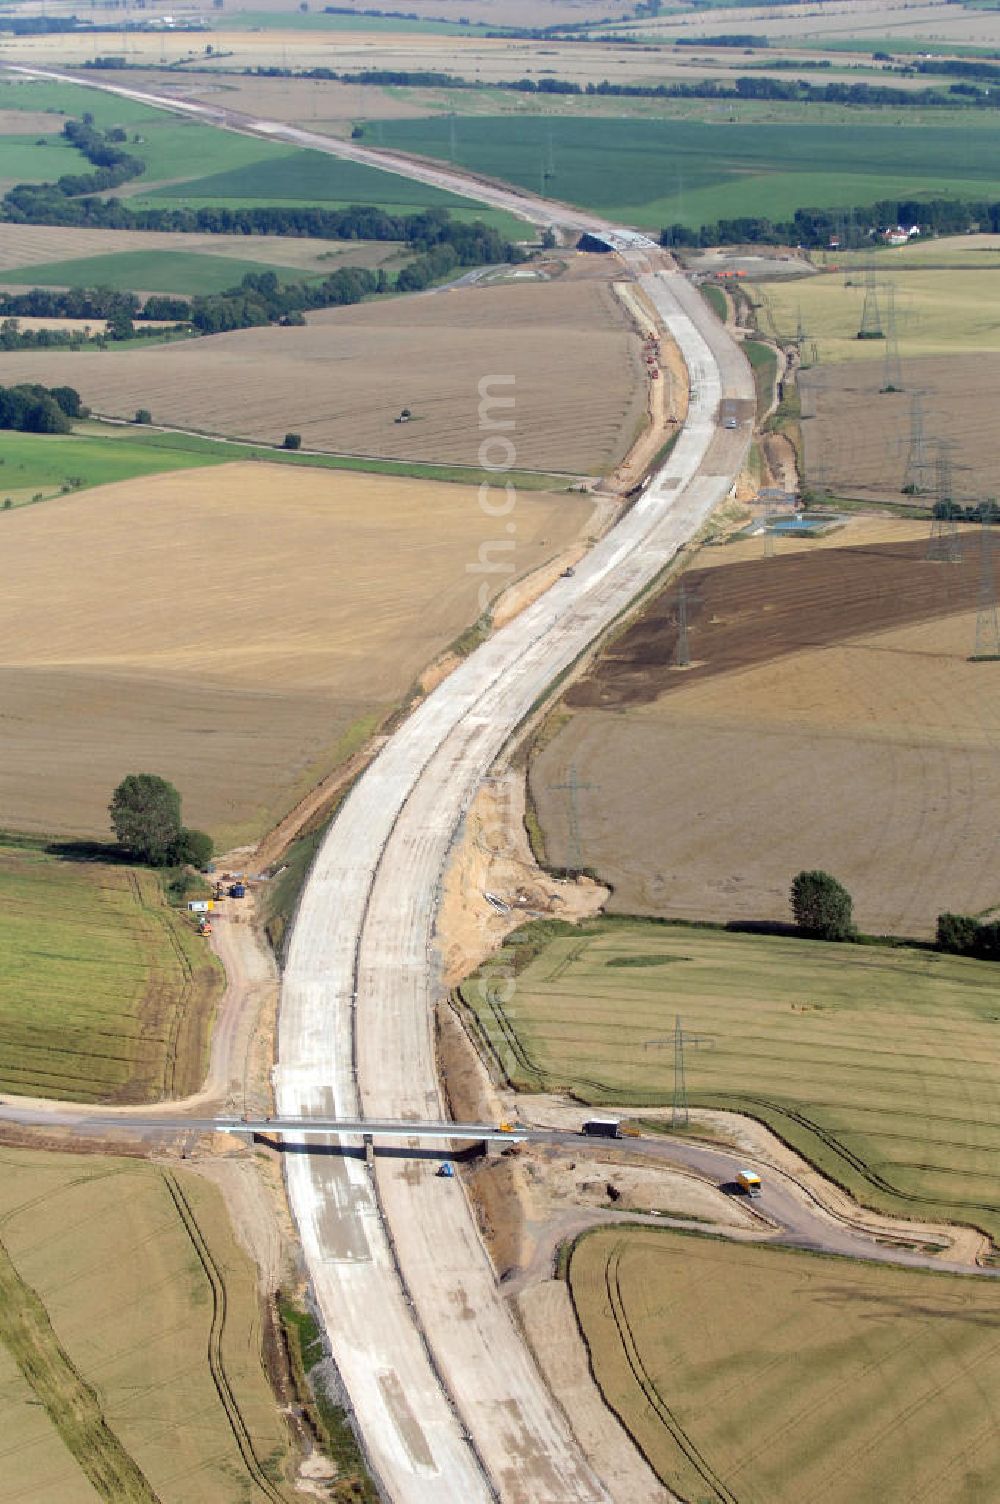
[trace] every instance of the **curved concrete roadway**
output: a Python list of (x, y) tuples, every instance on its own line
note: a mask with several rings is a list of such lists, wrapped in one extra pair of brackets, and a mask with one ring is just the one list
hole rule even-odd
[[(432, 1033), (432, 1010), (439, 993), (434, 932), (442, 875), (461, 820), (489, 766), (543, 693), (656, 577), (729, 492), (750, 441), (751, 423), (727, 432), (718, 427), (720, 399), (737, 399), (744, 414), (753, 413), (753, 381), (744, 358), (692, 287), (675, 272), (649, 269), (658, 256), (653, 246), (628, 255), (688, 366), (691, 390), (688, 418), (673, 452), (639, 502), (567, 578), (490, 639), (434, 690), (388, 743), (346, 800), (316, 860), (301, 899), (284, 978), (275, 1082), (278, 1110), (287, 1115), (427, 1119), (442, 1115)], [(461, 1183), (437, 1178), (427, 1163), (376, 1157), (372, 1164), (317, 1153), (288, 1156), (288, 1186), (317, 1300), (376, 1472), (388, 1497), (406, 1504), (470, 1504), (496, 1498), (515, 1504), (591, 1504), (609, 1497), (546, 1388), (501, 1295)], [(542, 222), (607, 232), (605, 221), (437, 168), (320, 136), (115, 85), (108, 90), (244, 130), (390, 168)]]
[[(722, 394), (752, 403), (751, 373), (688, 284), (674, 274), (642, 278), (685, 356), (693, 382), (689, 418), (671, 458), (637, 505), (575, 571), (485, 644), (431, 695), (392, 739), (346, 801), (321, 851), (302, 897), (284, 977), (276, 1084), (280, 1112), (430, 1118), (441, 1114), (432, 1032), (432, 1010), (439, 993), (433, 933), (441, 879), (460, 820), (492, 762), (546, 689), (665, 566), (728, 492), (745, 452), (750, 430), (719, 433), (717, 419)], [(607, 1498), (536, 1372), (501, 1294), (460, 1185), (434, 1177), (432, 1165), (378, 1158), (373, 1165), (302, 1156), (289, 1161), (288, 1182), (319, 1301), (378, 1472), (392, 1497), (402, 1500), (503, 1500), (567, 1504)]]

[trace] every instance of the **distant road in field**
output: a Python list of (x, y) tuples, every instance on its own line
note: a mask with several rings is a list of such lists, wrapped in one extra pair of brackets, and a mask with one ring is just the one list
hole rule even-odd
[[(480, 647), (434, 690), (390, 739), (342, 805), (303, 889), (283, 982), (275, 1088), (282, 1115), (429, 1119), (443, 1117), (434, 1048), (433, 1010), (441, 992), (435, 930), (442, 876), (465, 812), (491, 766), (550, 687), (664, 569), (732, 489), (751, 439), (754, 389), (750, 366), (703, 300), (650, 241), (595, 217), (437, 165), (117, 84), (95, 86), (238, 131), (279, 139), (403, 174), (545, 224), (612, 237), (684, 357), (691, 386), (688, 419), (668, 460), (629, 512), (564, 579)], [(286, 1157), (287, 1185), (318, 1303), (376, 1473), (387, 1495), (399, 1504), (600, 1504), (614, 1489), (594, 1474), (566, 1418), (546, 1388), (501, 1292), (462, 1185), (436, 1176), (429, 1162), (381, 1155), (365, 1160), (315, 1152)], [(91, 84), (52, 70), (16, 69), (24, 75)], [(722, 402), (740, 421), (731, 431), (719, 423)], [(501, 434), (506, 413), (499, 408), (492, 424)]]

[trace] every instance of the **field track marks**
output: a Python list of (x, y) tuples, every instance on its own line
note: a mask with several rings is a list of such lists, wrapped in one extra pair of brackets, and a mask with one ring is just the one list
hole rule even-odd
[(739, 1504), (739, 1500), (697, 1447), (664, 1400), (644, 1365), (624, 1304), (619, 1273), (622, 1245), (617, 1244), (605, 1264), (605, 1283), (610, 1309), (627, 1363), (649, 1406), (668, 1432), (686, 1461), (696, 1472), (710, 1492), (711, 1499), (719, 1504)]
[(179, 995), (164, 1022), (166, 1038), (161, 1074), (160, 1095), (166, 1099), (178, 1095), (176, 1086), (178, 1067), (179, 1037), (188, 1009), (197, 999), (192, 965), (181, 944), (168, 914), (157, 911), (155, 907), (147, 902), (137, 872), (128, 870), (128, 879), (138, 909), (148, 914), (153, 922), (158, 923), (176, 960), (179, 973), (182, 979)]
[(175, 1176), (170, 1171), (163, 1171), (163, 1180), (211, 1288), (212, 1316), (207, 1349), (208, 1362), (212, 1379), (248, 1474), (270, 1504), (287, 1504), (286, 1496), (273, 1484), (264, 1472), (254, 1451), (252, 1439), (243, 1417), (224, 1366), (222, 1344), (227, 1312), (227, 1295), (224, 1279), (198, 1224), (192, 1209)]
[(0, 1337), (52, 1424), (79, 1467), (98, 1494), (110, 1504), (160, 1504), (160, 1500), (139, 1467), (107, 1423), (98, 1394), (82, 1377), (59, 1342), (42, 1299), (20, 1276), (4, 1244), (0, 1240)]

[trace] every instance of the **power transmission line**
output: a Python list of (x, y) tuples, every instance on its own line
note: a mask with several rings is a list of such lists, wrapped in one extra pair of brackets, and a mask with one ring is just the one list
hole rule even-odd
[(713, 1046), (714, 1042), (710, 1036), (692, 1034), (683, 1028), (681, 1017), (677, 1015), (672, 1035), (645, 1041), (645, 1048), (659, 1048), (672, 1045), (674, 1054), (673, 1095), (672, 1100), (671, 1127), (686, 1126), (689, 1121), (689, 1109), (686, 1082), (685, 1047)]
[(883, 339), (884, 333), (878, 296), (878, 285), (874, 267), (869, 267), (865, 274), (865, 293), (860, 326), (857, 339)]
[(896, 290), (894, 284), (888, 284), (885, 289), (886, 297), (886, 340), (884, 374), (882, 389), (883, 393), (902, 392), (903, 383), (896, 317)]
[(686, 581), (682, 576), (678, 586), (676, 621), (678, 632), (674, 653), (673, 662), (675, 668), (686, 668), (691, 666), (688, 607), (700, 600), (700, 596), (690, 591)]
[(927, 553), (927, 560), (939, 562), (962, 563), (962, 548), (957, 519), (954, 513), (954, 467), (951, 452), (953, 446), (951, 441), (939, 439), (935, 441), (935, 514), (932, 521)]
[(578, 874), (582, 869), (582, 846), (580, 824), (579, 794), (584, 791), (595, 789), (598, 785), (580, 781), (575, 762), (570, 767), (566, 782), (549, 785), (550, 791), (566, 791), (569, 795), (568, 842), (568, 870)]
[(925, 489), (928, 467), (928, 459), (924, 429), (924, 412), (923, 401), (925, 393), (919, 390), (913, 392), (911, 397), (909, 446), (903, 480), (903, 492), (909, 494), (918, 495)]
[(980, 549), (980, 586), (975, 645), (975, 659), (988, 661), (1000, 658), (1000, 616), (998, 612), (994, 557), (993, 551), (994, 545), (993, 516), (987, 510), (989, 503), (983, 502), (981, 514)]

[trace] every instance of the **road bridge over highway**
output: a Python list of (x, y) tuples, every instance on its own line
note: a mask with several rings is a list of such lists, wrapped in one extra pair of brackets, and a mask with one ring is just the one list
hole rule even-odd
[(546, 1141), (552, 1137), (551, 1133), (514, 1126), (508, 1128), (490, 1124), (460, 1123), (447, 1120), (426, 1121), (292, 1117), (279, 1115), (274, 1117), (207, 1120), (208, 1131), (289, 1136), (298, 1138), (323, 1137), (428, 1141), (522, 1142), (531, 1140)]

